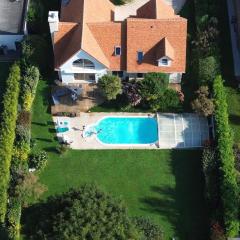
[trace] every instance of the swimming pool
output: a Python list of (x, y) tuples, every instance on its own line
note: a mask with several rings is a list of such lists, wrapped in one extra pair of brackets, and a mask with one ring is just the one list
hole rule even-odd
[(129, 145), (133, 144), (137, 145), (150, 144), (154, 144), (158, 139), (158, 134), (157, 119), (150, 117), (105, 117), (98, 122), (94, 127), (94, 131), (92, 131), (96, 136), (99, 141), (104, 144), (108, 144)]

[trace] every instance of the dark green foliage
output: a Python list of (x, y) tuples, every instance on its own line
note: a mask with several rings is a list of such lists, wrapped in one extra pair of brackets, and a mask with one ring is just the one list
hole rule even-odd
[(21, 125), (17, 125), (16, 128), (16, 141), (18, 141), (23, 142), (21, 141), (28, 143), (30, 143), (30, 129), (28, 127)]
[(133, 223), (137, 226), (135, 227), (141, 232), (143, 236), (141, 239), (144, 240), (163, 240), (163, 233), (159, 226), (151, 222), (151, 220), (143, 217), (136, 217), (133, 219)]
[(122, 85), (121, 80), (119, 77), (112, 75), (104, 75), (99, 81), (99, 86), (101, 89), (104, 95), (107, 99), (108, 100), (116, 99), (117, 95), (121, 94), (122, 92)]
[(29, 160), (29, 166), (30, 168), (34, 168), (38, 170), (42, 170), (46, 167), (48, 159), (47, 153), (44, 151), (40, 151), (35, 153), (34, 153), (30, 155)]
[(219, 60), (215, 59), (217, 58), (213, 56), (208, 56), (210, 57), (201, 58), (199, 59), (198, 74), (199, 85), (205, 85), (212, 86), (213, 81), (220, 72)]
[(157, 99), (160, 94), (164, 93), (167, 87), (169, 82), (169, 76), (163, 73), (149, 73), (144, 76), (144, 80), (143, 80), (139, 83), (140, 85), (139, 89), (140, 93), (140, 94), (145, 101), (148, 101)]
[(219, 162), (218, 162), (215, 149), (211, 147), (205, 147), (203, 151), (202, 163), (203, 171), (205, 182), (205, 187), (206, 197), (208, 204), (209, 207), (212, 212), (216, 211), (220, 207), (220, 203), (219, 198), (220, 200), (219, 183)]
[(17, 111), (19, 91), (20, 71), (19, 65), (15, 64), (11, 67), (9, 76), (6, 82), (6, 91), (3, 98), (3, 110), (1, 114), (0, 133), (0, 180), (1, 178), (0, 185), (0, 222), (4, 222), (6, 212), (7, 200), (7, 191), (9, 182), (10, 172), (10, 167), (12, 155), (13, 145), (15, 137), (15, 131), (17, 116)]
[(226, 234), (230, 237), (234, 237), (238, 235), (239, 229), (239, 218), (238, 220), (239, 213), (238, 209), (239, 203), (239, 191), (237, 183), (237, 175), (235, 167), (234, 155), (233, 150), (233, 142), (232, 135), (228, 120), (228, 108), (226, 98), (226, 94), (221, 76), (219, 76), (215, 79), (213, 88), (214, 92), (215, 105), (216, 107), (215, 112), (216, 128), (217, 146), (218, 156), (220, 163), (220, 171), (221, 183), (220, 185), (221, 197), (223, 208), (223, 217), (225, 225)]
[(166, 89), (162, 94), (158, 95), (157, 99), (154, 99), (148, 102), (152, 111), (163, 111), (161, 112), (168, 111), (173, 111), (175, 112), (180, 110), (181, 108), (180, 100), (179, 98), (179, 94), (174, 90), (170, 89)]
[(193, 100), (191, 104), (192, 105), (192, 109), (197, 113), (206, 117), (207, 117), (213, 114), (214, 110), (214, 104), (212, 99), (210, 99), (209, 94), (209, 88), (206, 86), (201, 86), (196, 92), (196, 99)]
[(10, 200), (8, 206), (7, 218), (8, 234), (8, 239), (11, 240), (19, 240), (20, 238), (20, 228), (21, 210), (21, 201), (16, 197), (14, 198), (10, 198)]
[(18, 113), (17, 124), (20, 125), (25, 126), (29, 126), (30, 128), (31, 122), (31, 112), (27, 111), (21, 111)]
[(41, 206), (41, 211), (39, 208), (38, 217), (33, 224), (29, 239), (45, 239), (68, 240), (70, 239), (81, 240), (85, 239), (92, 240), (102, 239), (107, 240), (117, 239), (121, 240), (130, 239), (139, 239), (139, 235), (137, 231), (127, 215), (127, 211), (122, 202), (114, 199), (94, 186), (84, 186), (77, 189), (75, 189), (61, 195), (50, 198)]

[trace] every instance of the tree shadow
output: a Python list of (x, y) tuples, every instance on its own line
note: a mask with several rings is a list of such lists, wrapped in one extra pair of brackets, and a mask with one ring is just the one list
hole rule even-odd
[(240, 123), (240, 116), (232, 114), (229, 114), (229, 121), (233, 124), (235, 125), (239, 125)]
[[(186, 240), (204, 240), (209, 239), (209, 226), (208, 209), (205, 203), (203, 187), (203, 178), (201, 170), (201, 160), (200, 162), (201, 151), (196, 150), (181, 150), (182, 151), (173, 150), (171, 155), (172, 155), (171, 167), (174, 175), (176, 184), (174, 188), (170, 188), (167, 186), (151, 186), (151, 190), (159, 195), (156, 197), (148, 197), (140, 199), (147, 207), (143, 210), (159, 214), (175, 227), (175, 231), (178, 237), (177, 239)], [(189, 151), (193, 151), (190, 155)]]
[(36, 139), (35, 137), (36, 140), (44, 142), (49, 142), (49, 143), (54, 141), (50, 140), (52, 139), (42, 138), (37, 137)]

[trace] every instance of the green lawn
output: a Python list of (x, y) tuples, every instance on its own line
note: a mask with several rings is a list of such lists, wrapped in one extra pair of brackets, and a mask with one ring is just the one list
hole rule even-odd
[(49, 152), (49, 163), (46, 169), (40, 176), (41, 182), (48, 186), (48, 191), (44, 197), (65, 191), (72, 187), (76, 187), (86, 183), (95, 183), (103, 189), (117, 197), (121, 197), (125, 202), (129, 210), (131, 216), (142, 215), (149, 217), (163, 228), (167, 240), (171, 237), (176, 236), (183, 240), (190, 239), (207, 239), (208, 219), (203, 197), (203, 183), (202, 181), (200, 161), (201, 152), (196, 150), (188, 151), (160, 151), (136, 150), (84, 151), (70, 151), (60, 157), (56, 152), (57, 143), (55, 138), (54, 127), (51, 121), (51, 116), (48, 112), (48, 86), (45, 82), (41, 81), (39, 85), (38, 92), (34, 105), (32, 131), (33, 136), (37, 141), (37, 148), (43, 149)]

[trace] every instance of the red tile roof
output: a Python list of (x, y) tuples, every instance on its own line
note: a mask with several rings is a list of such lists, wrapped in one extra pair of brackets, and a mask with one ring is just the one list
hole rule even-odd
[[(61, 21), (59, 25), (59, 31), (54, 34), (55, 67), (58, 68), (80, 50), (85, 51), (101, 63), (111, 70), (116, 71), (125, 70), (129, 72), (185, 72), (186, 56), (187, 20), (175, 14), (172, 8), (164, 3), (164, 0), (151, 0), (137, 11), (137, 17), (128, 18), (122, 22), (114, 22), (114, 5), (108, 0), (70, 0), (67, 6), (62, 6), (61, 11)], [(169, 67), (157, 67), (157, 61), (163, 54), (172, 59), (172, 65)], [(144, 58), (142, 63), (138, 65), (137, 58), (137, 52), (140, 50), (144, 52)], [(114, 50), (115, 46), (121, 46), (121, 56), (114, 56)]]

